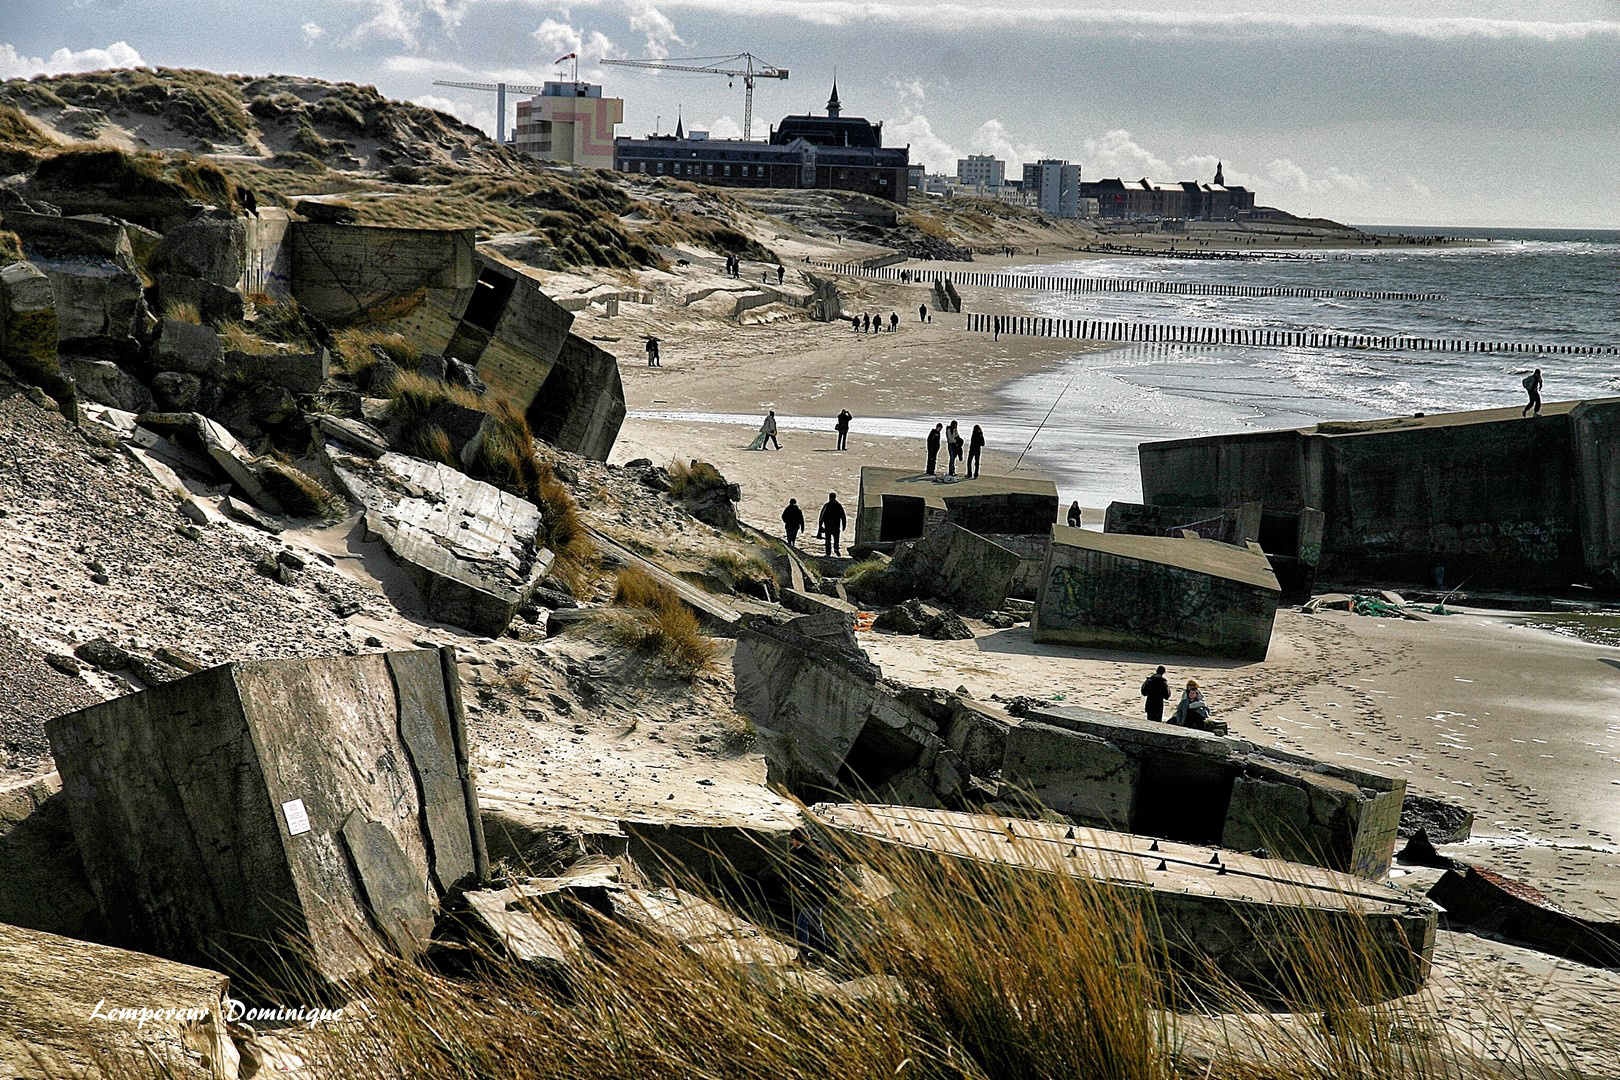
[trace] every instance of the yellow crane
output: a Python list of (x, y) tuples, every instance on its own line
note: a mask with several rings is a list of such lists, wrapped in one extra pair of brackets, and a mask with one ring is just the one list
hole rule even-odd
[(729, 81), (741, 76), (745, 86), (745, 107), (744, 134), (745, 140), (751, 139), (752, 102), (756, 79), (788, 79), (790, 71), (767, 63), (750, 53), (745, 52), (734, 56), (636, 60), (628, 59), (603, 59), (601, 64), (634, 68), (704, 74), (714, 74), (728, 76), (728, 86), (734, 85)]

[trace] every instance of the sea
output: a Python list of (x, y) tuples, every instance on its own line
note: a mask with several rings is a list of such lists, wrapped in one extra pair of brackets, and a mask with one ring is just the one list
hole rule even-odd
[[(1056, 480), (1062, 499), (1091, 507), (1141, 499), (1136, 446), (1146, 441), (1316, 424), (1325, 421), (1524, 405), (1523, 377), (1541, 366), (1545, 401), (1620, 395), (1620, 357), (1134, 343), (1108, 350), (1079, 352), (1051, 368), (999, 387), (991, 415), (955, 418), (983, 425), (992, 447), (1024, 455), (1018, 469), (1040, 471)], [(1269, 286), (1313, 286), (1338, 290), (1440, 295), (1440, 299), (1411, 300), (1173, 295), (1162, 293), (1019, 293), (1022, 302), (1040, 315), (1061, 318), (1527, 343), (1533, 345), (1620, 346), (1620, 230), (1425, 229), (1366, 226), (1366, 231), (1395, 236), (1446, 235), (1465, 243), (1429, 246), (1392, 243), (1372, 249), (1307, 251), (1297, 257), (1211, 260), (1133, 256), (1007, 267), (1004, 272)], [(864, 432), (922, 437), (939, 417), (864, 418), (857, 426)], [(783, 428), (825, 429), (826, 418), (778, 417)]]

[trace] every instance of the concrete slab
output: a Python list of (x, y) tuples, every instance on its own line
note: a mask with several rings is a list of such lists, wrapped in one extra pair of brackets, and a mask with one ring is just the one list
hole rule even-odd
[[(451, 657), (428, 651), (226, 665), (59, 717), (46, 726), (63, 781), (62, 793), (95, 898), (108, 923), (155, 953), (186, 962), (210, 962), (249, 978), (265, 978), (287, 965), (307, 979), (336, 981), (365, 971), (388, 940), (411, 956), (442, 884), (483, 871), (482, 839)], [(414, 704), (437, 714), (430, 739), (401, 731)], [(448, 773), (468, 779), (452, 787), (436, 780)], [(300, 940), (308, 947), (292, 954), (276, 949)]]
[(1266, 656), (1281, 589), (1264, 556), (1256, 550), (1211, 541), (1098, 533), (1056, 525), (1032, 625), (1036, 642), (1161, 652), (1166, 649), (1258, 660)]
[[(203, 1078), (236, 1073), (212, 1072), (187, 1055), (186, 1032), (224, 1031), (227, 977), (216, 972), (151, 956), (0, 923), (0, 1068), (7, 1080), (101, 1074), (114, 1060), (141, 1061), (147, 1053), (167, 1066), (162, 1075)], [(139, 1014), (143, 1008), (154, 1012), (143, 1019)]]
[(921, 539), (898, 547), (889, 565), (876, 575), (874, 583), (891, 601), (912, 598), (938, 598), (958, 611), (976, 617), (998, 609), (1005, 600), (1023, 560), (1020, 554), (948, 520), (942, 520), (929, 527)]
[(382, 541), (418, 587), (433, 618), (492, 636), (499, 635), (550, 570), (552, 553), (536, 544), (543, 518), (537, 506), (447, 466), (390, 452), (374, 459), (347, 454), (339, 444), (327, 443), (326, 454), (336, 476), (349, 495), (364, 507), (367, 534)]
[(860, 851), (865, 847), (981, 861), (1040, 875), (1067, 873), (1134, 896), (1145, 890), (1153, 902), (1147, 932), (1159, 935), (1172, 968), (1196, 974), (1212, 964), (1248, 991), (1266, 998), (1285, 978), (1284, 965), (1303, 918), (1311, 918), (1363, 935), (1386, 958), (1395, 994), (1413, 993), (1422, 987), (1430, 967), (1438, 912), (1433, 905), (1385, 885), (1319, 868), (1126, 834), (1025, 820), (910, 808), (844, 804), (814, 806), (812, 817)]

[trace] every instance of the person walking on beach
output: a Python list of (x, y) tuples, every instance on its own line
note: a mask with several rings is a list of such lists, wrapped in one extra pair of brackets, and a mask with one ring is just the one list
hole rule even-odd
[(1541, 368), (1537, 368), (1521, 382), (1528, 394), (1529, 400), (1521, 413), (1521, 417), (1534, 409), (1534, 415), (1539, 416), (1542, 405), (1540, 393), (1543, 384)]
[(897, 331), (900, 320), (897, 312), (891, 311), (891, 314), (889, 318), (889, 326), (890, 332), (895, 332)]
[(882, 333), (883, 321), (881, 313), (874, 313), (872, 316), (872, 334)]
[(781, 450), (781, 445), (777, 436), (777, 423), (775, 417), (774, 410), (770, 410), (763, 421), (758, 442), (759, 448), (763, 451), (767, 442), (774, 443), (776, 449)]
[(948, 475), (955, 476), (957, 469), (957, 462), (963, 455), (963, 440), (959, 432), (957, 422), (953, 420), (947, 427), (945, 437), (948, 460)]
[(659, 348), (660, 345), (658, 337), (649, 335), (646, 342), (645, 350), (649, 367), (661, 367)]
[(1209, 705), (1196, 679), (1189, 679), (1171, 721), (1175, 725), (1201, 730), (1208, 728), (1211, 713)]
[(967, 456), (967, 478), (974, 478), (980, 475), (980, 459), (986, 441), (981, 426), (976, 424), (972, 431)]
[(844, 509), (837, 499), (836, 493), (829, 493), (828, 501), (821, 510), (818, 522), (819, 535), (824, 538), (824, 554), (841, 556), (840, 541), (840, 534), (846, 522), (846, 515)]
[(835, 426), (837, 434), (837, 450), (842, 451), (847, 450), (847, 439), (853, 415), (845, 408), (838, 415)]
[(1001, 317), (998, 316), (993, 318), (993, 341), (998, 341), (1002, 322)]
[(1145, 712), (1147, 720), (1151, 722), (1162, 722), (1165, 703), (1170, 696), (1170, 689), (1165, 674), (1166, 668), (1162, 664), (1142, 684), (1141, 693), (1145, 700)]
[(785, 268), (781, 264), (776, 267), (777, 272), (778, 286), (782, 285), (785, 277)]
[(862, 324), (861, 328), (863, 333), (870, 331), (871, 317), (869, 313), (867, 313), (862, 315)]
[(783, 520), (788, 547), (794, 547), (797, 537), (804, 527), (804, 516), (795, 499), (790, 499), (789, 503), (782, 513), (781, 518)]
[(930, 322), (928, 310), (926, 303), (919, 306), (919, 321), (925, 323)]
[(1067, 514), (1067, 526), (1074, 528), (1079, 528), (1082, 524), (1082, 515), (1081, 506), (1077, 500), (1071, 504)]
[(926, 471), (928, 475), (934, 475), (936, 471), (938, 454), (942, 438), (943, 424), (937, 423), (927, 437), (927, 467)]

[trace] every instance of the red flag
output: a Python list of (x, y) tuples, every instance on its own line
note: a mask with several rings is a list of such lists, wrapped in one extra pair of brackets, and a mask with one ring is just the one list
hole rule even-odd
[(560, 63), (567, 60), (577, 58), (577, 53), (572, 52), (559, 58), (553, 63)]

